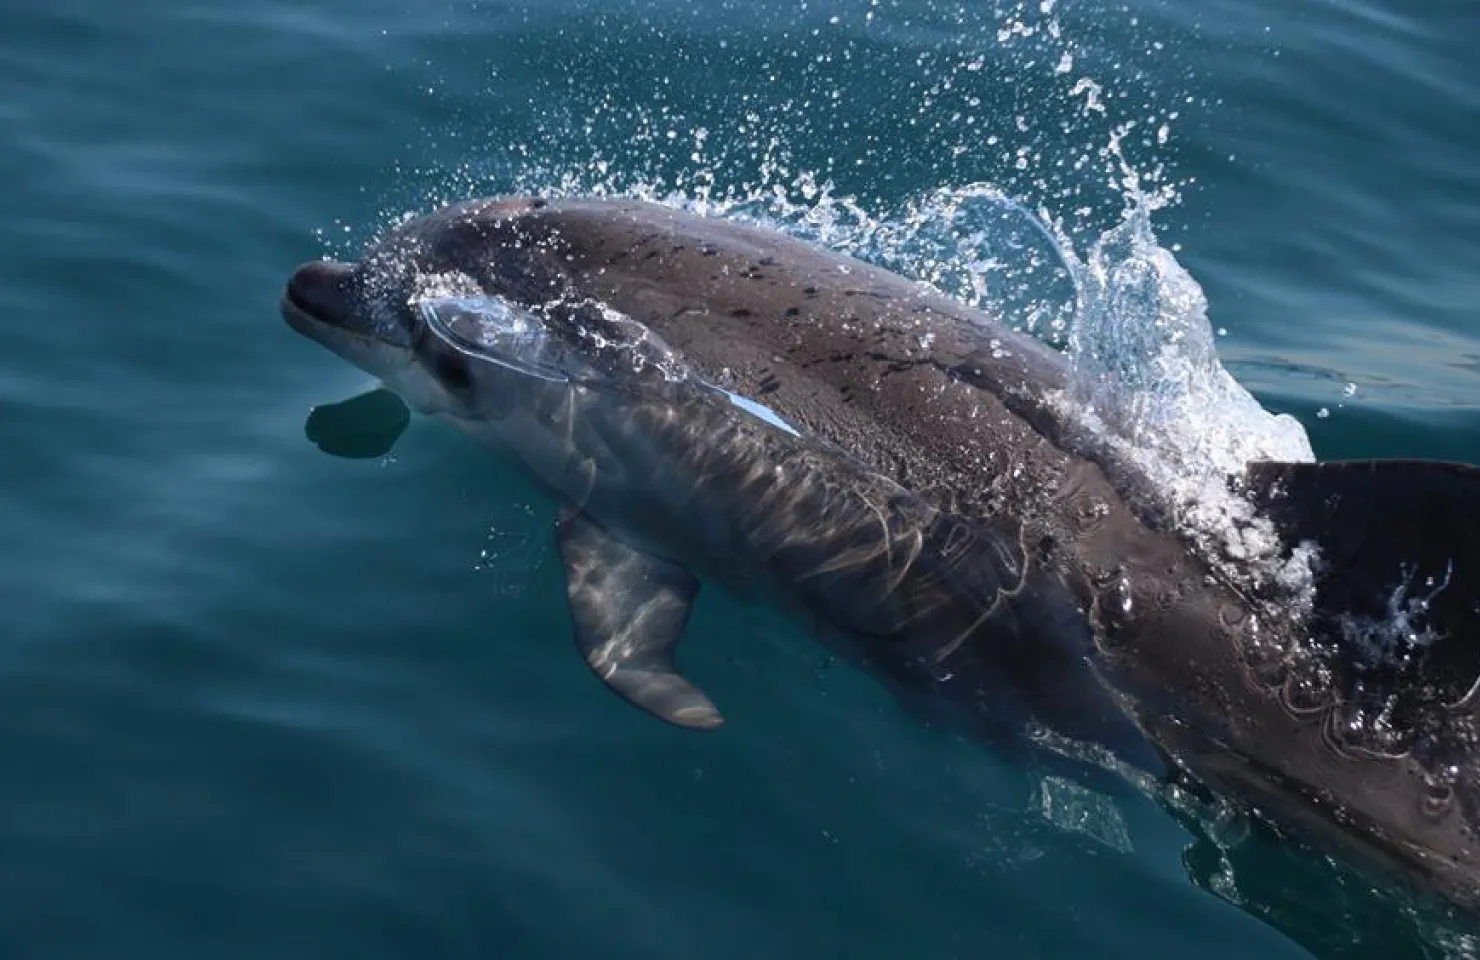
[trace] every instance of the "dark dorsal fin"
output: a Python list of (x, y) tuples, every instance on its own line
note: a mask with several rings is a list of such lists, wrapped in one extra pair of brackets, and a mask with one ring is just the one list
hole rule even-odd
[(1318, 612), (1328, 618), (1351, 616), (1392, 624), (1396, 614), (1411, 615), (1414, 631), (1433, 630), (1439, 638), (1415, 648), (1418, 669), (1444, 702), (1454, 702), (1472, 688), (1480, 671), (1480, 468), (1448, 462), (1392, 460), (1315, 463), (1253, 463), (1247, 474), (1252, 497), (1279, 526), (1288, 543), (1312, 540), (1321, 550), (1317, 600)]

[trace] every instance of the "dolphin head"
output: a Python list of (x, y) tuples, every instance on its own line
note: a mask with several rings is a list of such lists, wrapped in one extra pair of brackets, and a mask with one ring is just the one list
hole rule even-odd
[[(713, 391), (690, 377), (682, 360), (641, 323), (575, 291), (566, 274), (560, 237), (530, 214), (545, 206), (539, 200), (486, 200), (457, 205), (388, 230), (357, 262), (316, 261), (299, 266), (286, 286), (280, 307), (288, 326), (380, 379), (413, 409), (438, 416), (514, 455), (555, 488), (569, 492), (589, 486), (591, 469), (615, 477), (624, 475), (623, 464), (645, 462), (652, 423), (673, 421), (669, 414), (679, 406), (714, 403)], [(572, 465), (585, 465), (580, 478), (571, 477)]]
[(449, 329), (436, 323), (454, 303), (473, 310), (479, 302), (489, 309), (519, 310), (540, 297), (531, 295), (532, 279), (542, 272), (541, 261), (520, 251), (517, 233), (520, 215), (544, 205), (538, 200), (472, 202), (449, 208), (391, 229), (355, 263), (324, 260), (305, 263), (293, 273), (282, 296), (281, 309), (288, 326), (385, 382), (413, 406), (426, 412), (469, 415), (469, 397), (489, 398), (491, 380), (509, 380), (512, 368), (487, 362), (497, 354), (479, 356), (477, 337), (434, 336)]
[(574, 297), (560, 267), (560, 238), (526, 216), (546, 205), (539, 199), (473, 200), (409, 221), (385, 233), (356, 263), (320, 260), (302, 265), (291, 275), (280, 305), (288, 326), (382, 380), (416, 409), (460, 419), (495, 419), (508, 414), (521, 397), (550, 392), (550, 385), (577, 381), (589, 386), (634, 372), (631, 364), (612, 366), (614, 351), (645, 362), (648, 373), (660, 367), (671, 377), (681, 364), (646, 328), (593, 302)]

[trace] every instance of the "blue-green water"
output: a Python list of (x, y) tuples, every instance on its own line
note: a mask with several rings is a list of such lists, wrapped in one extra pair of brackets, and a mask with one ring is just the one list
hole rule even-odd
[(1161, 237), (1206, 291), (1226, 364), (1271, 408), (1299, 416), (1321, 456), (1480, 457), (1480, 11), (1471, 0), (1208, 0), (997, 4), (914, 0), (397, 2), (58, 1), (0, 8), (0, 306), (6, 319), (0, 359), (0, 603), (0, 957), (802, 957), (1466, 955), (1471, 928), (1291, 845), (1169, 813), (1135, 794), (1099, 805), (906, 717), (864, 676), (827, 662), (808, 636), (778, 616), (707, 592), (692, 624), (684, 661), (729, 718), (719, 735), (689, 735), (654, 722), (603, 691), (572, 651), (547, 504), (510, 468), (442, 427), (418, 421), (386, 462), (335, 460), (303, 437), (307, 410), (366, 387), (364, 377), (287, 330), (276, 315), (280, 284), (298, 261), (354, 247), (395, 215), (474, 193), (574, 187), (805, 201), (814, 181), (885, 221), (934, 191), (989, 181), (1059, 220), (1080, 244), (1117, 220), (1124, 199), (1112, 139), (1148, 190), (1164, 185), (1181, 199), (1155, 215)]

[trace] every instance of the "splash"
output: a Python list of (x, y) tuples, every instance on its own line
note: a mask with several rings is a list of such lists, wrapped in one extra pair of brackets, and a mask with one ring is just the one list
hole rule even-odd
[[(1310, 581), (1307, 572), (1276, 569), (1277, 537), (1227, 485), (1250, 459), (1311, 460), (1310, 445), (1298, 422), (1266, 413), (1220, 364), (1202, 290), (1152, 232), (1152, 213), (1178, 204), (1193, 180), (1176, 174), (1177, 128), (1200, 122), (1214, 106), (1191, 89), (1195, 71), (1185, 49), (1162, 41), (1151, 24), (1122, 8), (1039, 0), (1004, 0), (987, 10), (931, 1), (910, 7), (872, 0), (851, 11), (805, 5), (778, 7), (759, 23), (748, 6), (720, 0), (684, 28), (619, 5), (571, 14), (592, 20), (531, 38), (489, 77), (488, 120), (514, 136), (483, 153), (458, 130), (460, 165), (455, 171), (402, 171), (419, 207), (490, 192), (634, 197), (765, 225), (909, 276), (1065, 351), (1076, 374), (1064, 408), (1149, 479), (1175, 522), (1231, 567), (1263, 564), (1274, 580)], [(507, 89), (515, 76), (526, 76), (539, 113), (523, 114)]]
[(1238, 490), (1238, 480), (1248, 463), (1261, 460), (1310, 462), (1315, 455), (1302, 425), (1289, 415), (1268, 413), (1220, 362), (1203, 290), (1169, 250), (1156, 241), (1150, 220), (1155, 203), (1135, 193), (1124, 221), (1100, 237), (1082, 262), (1066, 252), (1077, 283), (1078, 301), (1066, 348), (1075, 371), (1073, 396), (1065, 399), (1066, 413), (1080, 418), (1115, 451), (1151, 481), (1176, 526), (1199, 543), (1206, 555), (1236, 579), (1272, 583), (1308, 604), (1313, 597), (1313, 548), (1303, 544), (1288, 558), (1280, 534)]
[(1061, 225), (988, 183), (934, 191), (889, 210), (872, 212), (859, 198), (839, 195), (832, 183), (800, 173), (788, 189), (767, 190), (721, 200), (651, 184), (630, 184), (620, 191), (570, 181), (545, 194), (618, 195), (658, 202), (706, 215), (759, 224), (893, 270), (999, 319), (1004, 325), (1062, 348), (1072, 369), (1072, 390), (1060, 398), (1061, 414), (1086, 428), (1100, 446), (1135, 468), (1174, 525), (1232, 578), (1277, 589), (1283, 600), (1312, 601), (1314, 550), (1303, 546), (1290, 553), (1275, 529), (1238, 490), (1235, 481), (1252, 460), (1311, 461), (1315, 455), (1298, 420), (1268, 412), (1221, 364), (1203, 290), (1153, 232), (1152, 215), (1162, 200), (1140, 194), (1131, 174), (1126, 178), (1132, 197), (1121, 220), (1079, 253)]
[(430, 116), (450, 118), (422, 130), (395, 171), (397, 207), (417, 207), (483, 192), (581, 187), (587, 192), (677, 191), (697, 202), (729, 202), (785, 190), (809, 175), (877, 208), (930, 186), (989, 180), (1035, 209), (1050, 206), (1076, 231), (1101, 229), (1120, 207), (1118, 168), (1107, 146), (1113, 138), (1131, 159), (1145, 187), (1174, 197), (1192, 180), (1178, 174), (1178, 129), (1206, 122), (1218, 105), (1195, 90), (1196, 49), (1174, 42), (1184, 34), (1167, 21), (1109, 1), (997, 0), (987, 5), (941, 0), (767, 3), (733, 0), (559, 5), (514, 0), (504, 7), (524, 13), (525, 28), (503, 40), (488, 60), (481, 96), (441, 81), (426, 87)]
[(1063, 227), (987, 183), (934, 191), (888, 212), (873, 215), (855, 198), (835, 196), (829, 184), (803, 183), (811, 202), (793, 202), (780, 192), (725, 202), (693, 201), (679, 194), (646, 194), (648, 198), (707, 214), (759, 223), (901, 273), (1064, 350), (1073, 371), (1073, 391), (1059, 399), (1061, 410), (1148, 481), (1165, 514), (1232, 577), (1277, 587), (1282, 597), (1308, 603), (1312, 596), (1314, 551), (1308, 544), (1289, 552), (1275, 529), (1238, 490), (1237, 481), (1250, 461), (1312, 461), (1315, 455), (1302, 425), (1291, 416), (1269, 413), (1222, 365), (1202, 288), (1153, 233), (1152, 215), (1165, 199), (1141, 194), (1132, 174), (1126, 174), (1131, 198), (1122, 219), (1079, 254)]
[(1312, 549), (1300, 546), (1290, 555), (1275, 529), (1231, 483), (1254, 460), (1310, 461), (1315, 458), (1304, 428), (1290, 416), (1271, 414), (1221, 365), (1203, 289), (1154, 234), (1152, 216), (1172, 200), (1165, 188), (1148, 194), (1112, 139), (1110, 153), (1118, 158), (1126, 204), (1119, 222), (1093, 239), (1080, 254), (1065, 223), (988, 183), (937, 189), (889, 208), (876, 209), (813, 171), (794, 172), (788, 182), (724, 196), (596, 172), (568, 173), (538, 191), (546, 196), (601, 196), (643, 199), (698, 213), (761, 225), (898, 272), (1063, 350), (1073, 370), (1073, 391), (1061, 398), (1061, 410), (1145, 478), (1167, 517), (1231, 577), (1278, 588), (1282, 597), (1308, 603), (1313, 595)]

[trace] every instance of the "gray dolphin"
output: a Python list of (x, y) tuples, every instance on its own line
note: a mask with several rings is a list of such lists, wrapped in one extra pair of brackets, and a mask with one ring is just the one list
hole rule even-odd
[(1480, 470), (1427, 462), (1256, 464), (1234, 482), (1277, 523), (1289, 549), (1313, 541), (1322, 557), (1313, 601), (1231, 572), (1173, 528), (1147, 483), (1066, 417), (1058, 398), (1071, 379), (1062, 355), (982, 314), (894, 274), (768, 231), (633, 201), (512, 199), (460, 203), (391, 230), (356, 263), (309, 262), (291, 276), (282, 304), (289, 325), (377, 377), (419, 411), (444, 418), (515, 457), (566, 507), (557, 531), (578, 646), (595, 673), (626, 700), (674, 724), (706, 730), (721, 724), (721, 713), (673, 662), (701, 577), (791, 610), (828, 643), (881, 677), (908, 702), (945, 709), (969, 734), (1017, 750), (1033, 731), (1097, 746), (1160, 777), (1190, 775), (1274, 821), (1469, 904), (1480, 903), (1480, 731), (1476, 711)]

